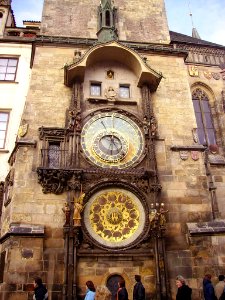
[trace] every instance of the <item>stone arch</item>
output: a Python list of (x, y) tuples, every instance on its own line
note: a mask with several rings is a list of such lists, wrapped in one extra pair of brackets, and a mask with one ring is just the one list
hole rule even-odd
[(144, 84), (148, 84), (151, 92), (155, 92), (163, 75), (150, 68), (137, 52), (117, 42), (113, 41), (114, 42), (110, 42), (94, 46), (87, 51), (80, 60), (70, 65), (65, 67), (64, 79), (65, 85), (70, 86), (72, 85), (74, 81), (78, 81), (83, 82), (84, 78), (85, 70), (87, 67), (92, 65), (98, 62), (103, 60), (110, 61), (116, 61), (127, 66), (134, 72), (138, 79), (137, 87), (140, 87)]

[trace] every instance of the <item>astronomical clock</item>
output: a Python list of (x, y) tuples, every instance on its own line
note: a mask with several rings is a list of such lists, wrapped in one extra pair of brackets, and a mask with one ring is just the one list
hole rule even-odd
[(141, 130), (135, 122), (125, 115), (115, 112), (108, 112), (106, 113), (100, 113), (94, 116), (85, 124), (81, 133), (81, 143), (84, 153), (89, 160), (96, 165), (103, 168), (113, 168), (124, 169), (132, 166), (138, 162), (143, 152), (144, 144), (144, 139)]
[[(135, 193), (124, 186), (115, 183), (109, 187), (106, 185), (95, 192), (91, 194), (84, 209), (84, 218), (83, 220), (87, 236), (96, 244), (101, 248), (105, 248), (113, 250), (127, 248), (137, 243), (143, 235), (144, 229), (146, 225), (146, 208)], [(142, 159), (144, 152), (145, 142), (142, 130), (136, 122), (127, 114), (112, 110), (111, 112), (101, 112), (94, 115), (85, 123), (81, 132), (81, 145), (84, 155), (91, 163), (99, 168), (113, 172), (113, 170), (124, 170), (134, 166)]]

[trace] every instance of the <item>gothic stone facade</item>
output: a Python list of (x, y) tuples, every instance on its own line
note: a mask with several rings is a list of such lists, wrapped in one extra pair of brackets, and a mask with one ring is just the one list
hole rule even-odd
[(124, 277), (131, 299), (135, 273), (141, 275), (148, 299), (175, 299), (176, 289), (174, 279), (179, 274), (183, 275), (193, 289), (193, 300), (202, 299), (202, 279), (205, 273), (212, 273), (214, 281), (224, 270), (225, 259), (224, 236), (225, 231), (223, 202), (225, 185), (224, 134), (224, 79), (220, 66), (224, 61), (225, 47), (193, 39), (188, 44), (181, 38), (175, 38), (168, 30), (163, 1), (148, 1), (149, 10), (145, 1), (101, 1), (101, 5), (95, 1), (56, 1), (45, 0), (43, 13), (42, 34), (34, 41), (31, 82), (22, 119), (30, 125), (26, 136), (18, 140), (10, 159), (13, 176), (10, 184), (6, 184), (4, 198), (10, 191), (11, 198), (3, 206), (1, 233), (1, 274), (0, 299), (32, 299), (32, 281), (35, 276), (41, 276), (48, 287), (50, 299), (82, 299), (85, 293), (85, 282), (90, 279), (97, 285), (107, 285), (114, 294), (117, 279)]

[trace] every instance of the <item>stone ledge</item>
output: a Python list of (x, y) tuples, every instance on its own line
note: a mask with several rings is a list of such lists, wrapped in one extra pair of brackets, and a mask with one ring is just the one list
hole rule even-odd
[(11, 223), (9, 227), (9, 230), (4, 235), (0, 237), (0, 244), (4, 242), (5, 240), (11, 236), (15, 236), (32, 237), (44, 237), (44, 226), (42, 225), (25, 224), (17, 223)]
[(187, 223), (188, 231), (191, 236), (196, 235), (203, 235), (201, 234), (208, 235), (216, 235), (220, 233), (225, 233), (225, 220), (216, 220), (207, 222), (191, 223)]
[(207, 149), (206, 147), (202, 145), (197, 144), (195, 145), (173, 145), (169, 148), (173, 151), (198, 151), (203, 152)]

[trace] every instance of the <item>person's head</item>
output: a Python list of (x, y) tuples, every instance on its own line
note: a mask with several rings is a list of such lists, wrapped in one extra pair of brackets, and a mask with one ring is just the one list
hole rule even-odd
[(95, 287), (92, 281), (87, 281), (86, 284), (87, 287), (90, 291), (95, 292)]
[(176, 277), (176, 285), (178, 288), (184, 285), (185, 285), (185, 280), (183, 276), (179, 275)]
[(42, 279), (40, 277), (36, 277), (34, 280), (34, 285), (35, 287), (43, 285), (42, 284)]
[(141, 280), (141, 276), (139, 275), (135, 275), (135, 278), (136, 282), (140, 282)]
[(221, 274), (221, 276), (220, 274), (218, 278), (219, 280), (220, 281), (224, 281), (225, 277), (225, 276)]
[(118, 283), (119, 287), (122, 287), (120, 288), (125, 287), (125, 280), (124, 279), (120, 279)]
[(205, 280), (211, 281), (211, 276), (212, 278), (211, 274), (205, 274), (204, 279)]

